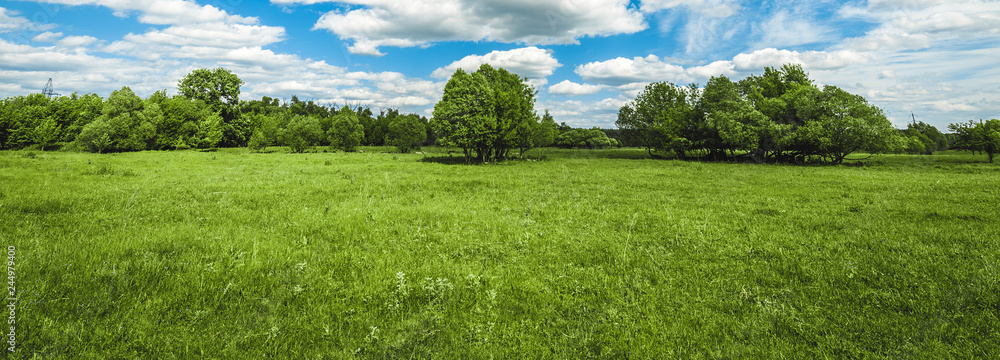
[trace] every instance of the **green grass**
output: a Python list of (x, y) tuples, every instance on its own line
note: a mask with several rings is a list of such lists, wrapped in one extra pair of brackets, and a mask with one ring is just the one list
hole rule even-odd
[(211, 153), (190, 151), (108, 154), (0, 152), (0, 238), (17, 249), (17, 352), (9, 358), (312, 358), (996, 358), (1000, 347), (1000, 217), (1000, 166), (967, 154), (932, 156), (881, 156), (853, 166), (792, 166), (647, 160), (642, 150), (534, 150), (540, 160), (471, 166), (437, 148), (429, 154), (391, 154), (367, 147), (365, 153), (255, 154), (239, 148)]

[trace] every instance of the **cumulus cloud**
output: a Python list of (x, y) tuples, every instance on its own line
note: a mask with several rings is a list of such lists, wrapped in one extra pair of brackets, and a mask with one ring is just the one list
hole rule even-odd
[(435, 70), (430, 76), (440, 79), (445, 79), (451, 76), (459, 68), (471, 73), (484, 64), (489, 64), (494, 67), (501, 67), (531, 80), (533, 85), (540, 86), (548, 82), (546, 78), (554, 73), (555, 69), (562, 66), (553, 55), (553, 51), (549, 49), (542, 49), (535, 47), (528, 47), (504, 51), (494, 51), (484, 55), (470, 55), (447, 66)]
[(570, 80), (565, 80), (557, 84), (550, 86), (548, 90), (549, 94), (563, 96), (570, 96), (593, 95), (603, 90), (605, 86), (588, 84), (581, 84), (569, 81)]
[[(687, 68), (671, 63), (651, 54), (645, 57), (636, 57), (632, 59), (618, 58), (600, 62), (593, 62), (578, 66), (575, 71), (579, 75), (588, 81), (611, 86), (621, 86), (639, 83), (647, 83), (661, 81), (669, 81), (680, 84), (706, 80), (713, 76), (734, 74), (733, 65), (729, 62), (720, 61), (706, 65)], [(634, 87), (626, 87), (626, 89), (634, 89)]]
[(539, 104), (535, 109), (547, 109), (557, 123), (565, 122), (574, 127), (586, 127), (615, 128), (614, 122), (617, 120), (617, 114), (621, 107), (630, 102), (632, 100), (623, 96), (613, 97), (595, 101), (581, 101), (577, 100), (557, 101), (549, 101)]
[(754, 26), (754, 32), (759, 39), (752, 47), (756, 48), (777, 47), (793, 47), (808, 44), (826, 42), (834, 40), (834, 30), (807, 17), (790, 13), (786, 11), (779, 11), (774, 14), (766, 21)]
[(926, 49), (936, 43), (958, 39), (966, 40), (986, 37), (994, 39), (1000, 38), (1000, 29), (995, 25), (1000, 19), (1000, 2), (974, 0), (950, 1), (882, 0), (884, 1), (869, 1), (867, 8), (847, 6), (841, 10), (841, 15), (848, 18), (857, 18), (881, 24), (863, 36), (846, 40), (841, 46), (845, 48), (867, 51), (897, 51)]
[(691, 11), (699, 13), (704, 16), (712, 18), (722, 18), (731, 16), (737, 14), (741, 7), (736, 1), (726, 0), (641, 0), (641, 10), (648, 13), (652, 13), (658, 11), (683, 7)]
[(850, 66), (867, 64), (870, 60), (864, 55), (857, 52), (844, 50), (828, 52), (824, 51), (809, 51), (801, 52), (768, 48), (738, 55), (733, 58), (734, 69), (741, 72), (761, 71), (766, 67), (779, 67), (784, 64), (801, 64), (805, 70), (837, 70)]
[(39, 34), (32, 38), (32, 41), (41, 42), (52, 42), (64, 36), (62, 32), (54, 32), (56, 33), (46, 31)]
[[(477, 41), (484, 40), (508, 43), (524, 43), (530, 45), (575, 44), (580, 37), (629, 34), (644, 30), (647, 26), (641, 12), (633, 7), (625, 0), (591, 0), (582, 2), (574, 0), (531, 1), (487, 0), (413, 0), (407, 1), (350, 0), (336, 2), (364, 6), (358, 9), (329, 11), (317, 21), (313, 29), (327, 30), (344, 40), (353, 40), (348, 50), (355, 54), (381, 56), (380, 47), (404, 47), (423, 46), (442, 41)], [(320, 1), (271, 1), (277, 4), (312, 4)]]

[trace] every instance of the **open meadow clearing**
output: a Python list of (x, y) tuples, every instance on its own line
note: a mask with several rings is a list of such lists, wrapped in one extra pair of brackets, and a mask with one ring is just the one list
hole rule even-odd
[(250, 153), (245, 149), (111, 154), (0, 152), (0, 239), (15, 249), (17, 358), (493, 358), (992, 358), (1000, 348), (1000, 165), (963, 153), (929, 156), (889, 155), (876, 157), (859, 166), (800, 166), (648, 160), (643, 150), (532, 150), (545, 159), (470, 166), (438, 148), (425, 155), (384, 153), (378, 148), (364, 148), (365, 153)]

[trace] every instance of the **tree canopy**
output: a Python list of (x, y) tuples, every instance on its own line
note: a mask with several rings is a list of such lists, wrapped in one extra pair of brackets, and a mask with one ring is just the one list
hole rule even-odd
[(695, 153), (715, 159), (744, 157), (756, 162), (801, 161), (813, 160), (839, 164), (850, 154), (858, 152), (877, 153), (891, 151), (897, 143), (896, 131), (880, 109), (868, 103), (866, 99), (833, 86), (817, 88), (799, 65), (785, 65), (781, 69), (767, 68), (762, 75), (749, 77), (736, 83), (724, 76), (712, 77), (705, 88), (700, 90), (696, 85), (681, 87), (668, 82), (651, 83), (634, 101), (621, 108), (616, 123), (629, 139), (651, 152), (671, 152), (682, 158)]
[(517, 143), (519, 138), (524, 139), (524, 133), (533, 129), (529, 122), (537, 122), (537, 116), (534, 111), (535, 91), (523, 78), (502, 68), (495, 68), (485, 63), (476, 72), (468, 73), (459, 68), (446, 84), (442, 100), (435, 104), (432, 125), (439, 137), (439, 143), (461, 147), (467, 159), (476, 159), (483, 162), (506, 160), (512, 148), (525, 146)]

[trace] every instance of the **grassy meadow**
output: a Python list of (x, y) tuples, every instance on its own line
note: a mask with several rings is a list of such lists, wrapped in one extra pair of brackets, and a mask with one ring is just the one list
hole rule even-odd
[(800, 166), (646, 160), (643, 150), (532, 150), (539, 160), (470, 165), (438, 148), (423, 154), (391, 154), (388, 148), (364, 148), (365, 153), (249, 153), (245, 149), (111, 154), (0, 152), (0, 240), (16, 249), (16, 352), (7, 354), (11, 359), (360, 358), (635, 358), (1000, 358), (1000, 164), (987, 164), (985, 157), (959, 153), (930, 156), (887, 155), (846, 166)]

